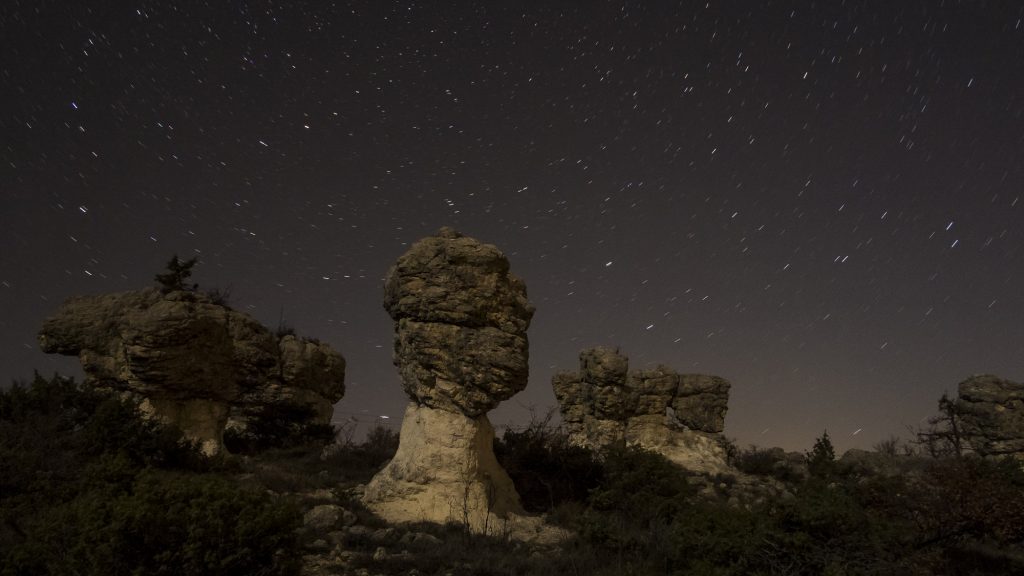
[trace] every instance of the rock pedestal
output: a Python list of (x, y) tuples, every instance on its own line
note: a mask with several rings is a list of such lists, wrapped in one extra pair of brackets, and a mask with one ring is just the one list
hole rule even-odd
[(506, 519), (511, 514), (522, 514), (519, 498), (509, 476), (497, 461), (493, 451), (494, 431), (486, 416), (469, 417), (461, 413), (436, 409), (410, 402), (405, 412), (398, 449), (393, 459), (367, 486), (364, 496), (375, 512), (386, 518), (404, 521), (427, 520), (438, 522), (454, 522), (478, 532), (496, 532), (500, 529), (496, 519)]
[(284, 404), (309, 406), (315, 423), (329, 423), (334, 405), (344, 394), (345, 361), (341, 355), (319, 342), (288, 336), (279, 337), (247, 315), (215, 302), (211, 296), (201, 292), (175, 291), (165, 294), (155, 289), (70, 298), (45, 323), (38, 337), (44, 352), (79, 356), (88, 383), (137, 398), (146, 412), (181, 429), (188, 438), (198, 442), (207, 455), (222, 451), (224, 428), (230, 424), (244, 430), (248, 421), (263, 410)]
[(722, 434), (730, 384), (725, 380), (715, 376), (692, 374), (680, 374), (662, 365), (652, 370), (628, 372), (628, 359), (616, 350), (599, 347), (582, 351), (579, 360), (579, 371), (557, 373), (551, 381), (571, 442), (596, 449), (617, 441), (635, 444), (660, 453), (683, 467), (697, 472), (712, 473), (731, 471), (727, 463)]
[(415, 242), (391, 269), (386, 277), (384, 305), (396, 324), (394, 360), (410, 403), (401, 427), (399, 448), (394, 458), (366, 487), (364, 501), (375, 512), (391, 522), (456, 522), (476, 531), (494, 531), (522, 512), (513, 484), (492, 453), (494, 433), (485, 413), (526, 387), (528, 372), (528, 344), (526, 332), (533, 314), (523, 283), (509, 272), (509, 262), (497, 248), (444, 228), (436, 235)]

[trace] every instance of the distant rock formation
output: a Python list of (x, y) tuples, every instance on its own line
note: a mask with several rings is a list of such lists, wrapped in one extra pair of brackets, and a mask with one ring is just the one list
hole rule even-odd
[(986, 374), (974, 376), (960, 383), (958, 387), (958, 406), (964, 437), (973, 449), (982, 456), (1012, 456), (1024, 462), (1024, 384), (1009, 381), (993, 375)]
[(394, 361), (411, 402), (406, 410), (396, 456), (366, 487), (364, 501), (378, 514), (391, 521), (457, 521), (477, 531), (487, 530), (487, 524), (522, 512), (512, 481), (494, 458), (493, 445), (494, 433), (485, 413), (526, 387), (528, 372), (528, 344), (526, 332), (534, 311), (527, 299), (524, 283), (510, 273), (508, 261), (496, 247), (465, 236), (445, 227), (437, 234), (414, 243), (389, 271), (385, 283), (384, 305), (395, 323)]
[(627, 357), (616, 350), (599, 347), (582, 351), (579, 358), (579, 372), (558, 372), (551, 381), (571, 442), (595, 449), (619, 440), (661, 453), (683, 467), (697, 472), (714, 473), (730, 471), (722, 436), (730, 384), (720, 377), (695, 374), (680, 374), (662, 365), (655, 369), (629, 372)]
[(315, 422), (329, 423), (334, 405), (344, 394), (345, 359), (325, 344), (289, 335), (279, 337), (249, 316), (219, 304), (207, 293), (188, 291), (172, 291), (165, 294), (156, 289), (70, 298), (46, 321), (38, 337), (44, 352), (79, 356), (88, 382), (138, 397), (145, 411), (180, 428), (188, 438), (198, 441), (208, 455), (223, 450), (223, 434), (226, 424), (244, 429), (248, 421), (265, 408), (281, 404), (305, 405), (313, 408)]

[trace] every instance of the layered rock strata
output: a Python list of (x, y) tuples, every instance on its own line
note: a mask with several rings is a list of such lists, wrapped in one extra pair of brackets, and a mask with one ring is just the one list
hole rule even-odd
[(720, 377), (696, 374), (681, 374), (662, 365), (652, 370), (628, 371), (628, 357), (615, 350), (601, 347), (581, 351), (578, 372), (560, 372), (553, 377), (552, 385), (559, 404), (563, 420), (574, 443), (596, 449), (614, 442), (635, 444), (658, 452), (685, 468), (699, 472), (714, 473), (729, 471), (722, 434), (730, 384)]
[(304, 405), (312, 409), (312, 422), (329, 423), (334, 405), (344, 394), (345, 358), (323, 343), (288, 335), (280, 337), (249, 316), (213, 301), (212, 297), (202, 292), (174, 291), (164, 294), (154, 288), (137, 291), (70, 298), (45, 322), (38, 338), (45, 352), (79, 356), (88, 383), (126, 393), (141, 400), (144, 411), (181, 429), (187, 437), (198, 442), (208, 455), (223, 450), (223, 433), (228, 423), (244, 430), (251, 418), (277, 405)]
[(444, 227), (438, 234), (418, 241), (394, 264), (386, 276), (384, 306), (395, 322), (394, 361), (409, 399), (396, 456), (366, 487), (364, 500), (374, 511), (391, 521), (459, 522), (477, 531), (486, 531), (522, 512), (513, 484), (492, 453), (494, 433), (485, 413), (526, 387), (528, 372), (528, 344), (526, 332), (535, 309), (528, 303), (524, 283), (509, 272), (508, 260), (498, 249)]

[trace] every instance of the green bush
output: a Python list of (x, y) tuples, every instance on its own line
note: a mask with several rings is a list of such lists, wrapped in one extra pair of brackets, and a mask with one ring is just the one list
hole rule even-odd
[(139, 574), (289, 574), (297, 572), (298, 545), (293, 535), (302, 518), (292, 504), (261, 492), (241, 489), (234, 480), (210, 472), (212, 464), (178, 433), (141, 416), (135, 404), (57, 376), (49, 380), (37, 376), (31, 386), (18, 385), (0, 393), (0, 575), (67, 574), (102, 575)]
[(768, 550), (765, 540), (770, 532), (770, 515), (765, 511), (736, 508), (707, 503), (695, 502), (678, 514), (672, 527), (672, 559), (674, 565), (685, 568), (681, 573), (696, 575), (737, 575), (755, 574), (765, 569)]
[(601, 483), (590, 491), (586, 508), (577, 521), (575, 526), (582, 538), (597, 549), (604, 550), (612, 555), (614, 567), (621, 572), (634, 572), (651, 569), (666, 570), (673, 560), (672, 525), (695, 492), (681, 470), (661, 455), (636, 446), (613, 444), (599, 452), (604, 471)]
[(546, 421), (536, 422), (522, 430), (507, 429), (500, 440), (495, 441), (494, 448), (497, 459), (512, 479), (524, 507), (527, 511), (536, 513), (549, 512), (568, 502), (584, 502), (591, 491), (598, 486), (604, 473), (604, 468), (596, 454), (591, 450), (570, 444), (564, 432), (548, 426)]
[(9, 550), (10, 574), (76, 574), (105, 575), (157, 574), (198, 575), (286, 574), (294, 572), (297, 566), (295, 532), (301, 517), (295, 507), (284, 500), (271, 500), (261, 493), (240, 490), (232, 480), (217, 476), (145, 469), (137, 474), (128, 490), (99, 486), (80, 493), (67, 504), (48, 508), (25, 525), (26, 542)]
[(235, 454), (253, 455), (275, 448), (312, 444), (322, 446), (335, 440), (336, 430), (329, 424), (322, 424), (314, 421), (315, 409), (309, 405), (294, 403), (280, 403), (262, 406), (251, 415), (245, 429), (230, 428), (225, 431), (224, 442), (228, 451)]

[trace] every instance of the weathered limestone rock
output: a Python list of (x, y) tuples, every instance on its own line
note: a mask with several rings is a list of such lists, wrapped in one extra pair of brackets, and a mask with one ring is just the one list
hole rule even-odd
[(1012, 456), (1024, 461), (1024, 384), (1002, 379), (996, 376), (987, 374), (974, 376), (960, 383), (958, 387), (958, 404), (965, 438), (974, 450), (984, 456)]
[(526, 387), (528, 373), (528, 343), (526, 334), (534, 309), (528, 302), (523, 282), (510, 273), (507, 259), (496, 247), (459, 234), (450, 228), (443, 228), (437, 235), (417, 241), (391, 268), (386, 278), (384, 305), (396, 324), (394, 361), (401, 374), (404, 389), (412, 400), (434, 408), (459, 411), (471, 417), (484, 414)]
[[(425, 520), (439, 522), (456, 522), (482, 533), (487, 522), (495, 522), (494, 518), (506, 518), (510, 514), (522, 514), (518, 496), (510, 478), (498, 462), (493, 452), (494, 430), (485, 415), (471, 418), (461, 413), (431, 408), (412, 402), (406, 409), (401, 432), (399, 447), (392, 461), (368, 485), (364, 494), (365, 501), (374, 503), (373, 510), (384, 518), (405, 521)], [(492, 524), (491, 529), (496, 531), (497, 526)]]
[(229, 421), (243, 429), (247, 421), (266, 407), (287, 403), (311, 406), (316, 422), (329, 423), (334, 404), (343, 396), (345, 363), (341, 355), (320, 343), (291, 336), (280, 338), (249, 316), (214, 302), (211, 296), (201, 292), (177, 291), (164, 294), (154, 288), (139, 291), (70, 298), (44, 324), (38, 338), (44, 352), (78, 356), (89, 383), (138, 397), (145, 411), (182, 429), (187, 437), (200, 442), (205, 453), (214, 454), (223, 449), (223, 432)]
[(402, 425), (399, 448), (393, 460), (367, 484), (364, 500), (373, 511), (392, 522), (455, 521), (477, 531), (495, 530), (523, 513), (513, 484), (492, 453), (494, 433), (485, 413), (527, 386), (528, 344), (526, 332), (534, 310), (527, 300), (524, 284), (509, 272), (508, 261), (497, 248), (444, 228), (437, 235), (415, 242), (390, 270), (386, 278), (384, 305), (396, 324), (394, 359), (410, 402)]
[(616, 350), (605, 348), (594, 348), (580, 352), (579, 373), (560, 372), (552, 378), (552, 386), (572, 441), (580, 445), (596, 448), (618, 441), (636, 444), (658, 452), (685, 468), (700, 472), (715, 473), (729, 470), (722, 435), (730, 383), (716, 376), (681, 374), (663, 366), (650, 370), (628, 372), (628, 359)]

